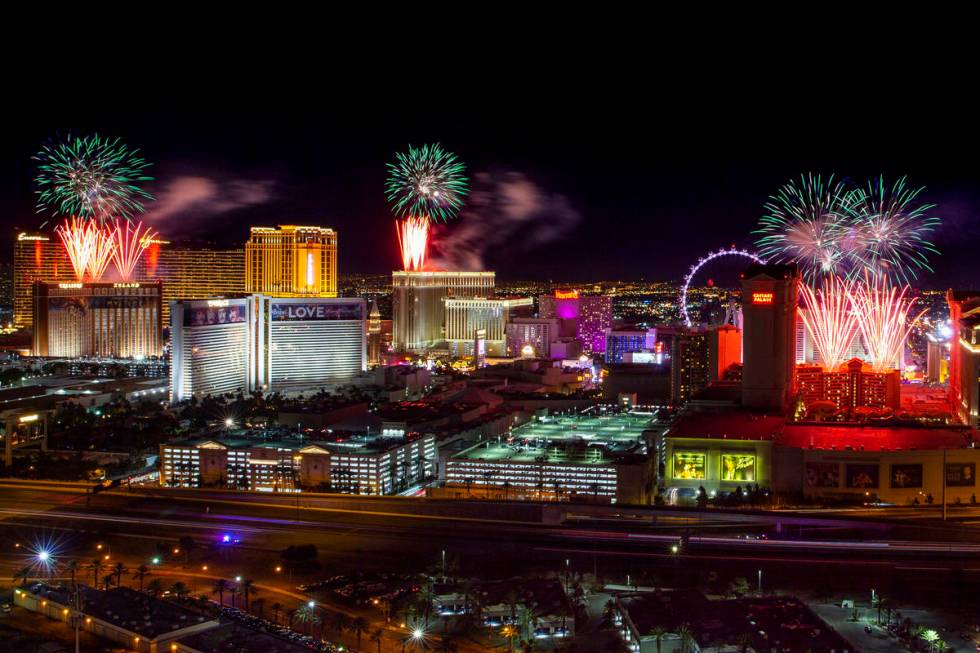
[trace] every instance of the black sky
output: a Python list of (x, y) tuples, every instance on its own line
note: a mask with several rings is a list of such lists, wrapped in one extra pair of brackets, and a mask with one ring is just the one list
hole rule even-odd
[[(99, 109), (20, 107), (0, 160), (0, 214), (3, 218), (2, 258), (9, 259), (14, 227), (33, 228), (43, 220), (33, 212), (31, 156), (44, 140), (71, 132), (112, 135), (141, 148), (154, 165), (156, 204), (189, 192), (199, 199), (156, 224), (165, 236), (240, 245), (250, 224), (309, 223), (333, 226), (340, 232), (341, 272), (388, 272), (397, 260), (391, 216), (382, 195), (386, 162), (409, 143), (439, 142), (459, 155), (471, 173), (515, 174), (579, 220), (545, 210), (531, 223), (523, 224), (484, 255), (489, 267), (505, 278), (604, 279), (677, 279), (702, 252), (731, 244), (749, 245), (765, 199), (789, 178), (810, 170), (864, 180), (871, 175), (906, 176), (921, 186), (944, 222), (935, 239), (943, 255), (932, 259), (936, 272), (920, 278), (923, 287), (980, 287), (980, 144), (971, 107), (955, 103), (836, 103), (833, 98), (772, 99), (751, 89), (671, 87), (648, 81), (628, 92), (609, 84), (597, 89), (568, 82), (554, 90), (525, 81), (520, 87), (498, 86), (434, 101), (428, 96), (364, 95), (327, 87), (315, 94), (249, 92), (215, 97), (193, 93)], [(559, 227), (540, 230), (554, 220)]]

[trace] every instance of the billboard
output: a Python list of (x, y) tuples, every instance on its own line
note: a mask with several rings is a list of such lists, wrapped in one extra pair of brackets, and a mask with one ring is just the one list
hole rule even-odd
[(846, 464), (846, 487), (857, 489), (875, 489), (879, 487), (879, 466), (876, 464)]
[(723, 453), (721, 457), (722, 469), (722, 480), (727, 481), (733, 481), (750, 482), (756, 480), (756, 458), (755, 454), (727, 453)]
[(950, 487), (973, 487), (976, 483), (976, 463), (947, 463), (945, 471), (946, 485)]
[(185, 309), (183, 321), (184, 327), (206, 326), (218, 324), (233, 324), (246, 322), (246, 307), (244, 303), (235, 305), (190, 307)]
[(318, 302), (314, 301), (300, 302), (279, 302), (273, 301), (271, 305), (271, 321), (324, 321), (347, 320), (363, 320), (363, 302)]
[(702, 452), (688, 452), (690, 451), (679, 452), (675, 451), (673, 455), (673, 479), (700, 480), (705, 479), (706, 461), (706, 455)]
[(921, 488), (923, 484), (923, 464), (891, 464), (890, 487), (898, 489), (905, 488)]
[(807, 487), (826, 488), (837, 488), (839, 485), (839, 467), (838, 463), (824, 462), (807, 462), (805, 472), (805, 480)]

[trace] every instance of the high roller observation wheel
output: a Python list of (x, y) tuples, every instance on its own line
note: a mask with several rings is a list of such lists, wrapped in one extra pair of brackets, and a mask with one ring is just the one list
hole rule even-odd
[(681, 310), (685, 323), (686, 327), (692, 327), (693, 325), (688, 312), (688, 290), (691, 282), (696, 274), (703, 266), (716, 259), (729, 256), (733, 256), (745, 258), (762, 265), (765, 261), (757, 255), (747, 250), (732, 247), (730, 248), (724, 248), (711, 252), (707, 255), (699, 259), (690, 269), (684, 280), (680, 296)]

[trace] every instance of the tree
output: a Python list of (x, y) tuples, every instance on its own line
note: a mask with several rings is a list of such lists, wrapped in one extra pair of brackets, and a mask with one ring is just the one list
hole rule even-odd
[(120, 562), (113, 567), (113, 573), (116, 577), (116, 583), (117, 587), (121, 586), (121, 578), (122, 574), (128, 571), (126, 567)]
[(370, 636), (371, 641), (376, 643), (377, 647), (377, 653), (381, 653), (381, 644), (383, 637), (384, 630), (380, 628), (376, 628), (371, 631)]
[(699, 486), (697, 496), (697, 507), (701, 508), (705, 508), (708, 503), (708, 496), (706, 490), (704, 486)]
[(139, 584), (139, 591), (142, 592), (144, 587), (144, 580), (146, 576), (150, 573), (147, 565), (141, 564), (137, 569), (133, 576), (133, 578), (138, 580)]
[(274, 602), (271, 607), (273, 611), (273, 622), (277, 624), (279, 623), (279, 614), (283, 607), (282, 603)]
[(676, 633), (680, 640), (681, 648), (681, 653), (690, 653), (694, 650), (695, 642), (695, 637), (689, 626), (686, 623), (679, 626)]
[(21, 580), (21, 584), (26, 585), (31, 572), (30, 567), (24, 567), (12, 576), (14, 581)]
[(244, 608), (247, 613), (249, 610), (249, 599), (250, 593), (254, 593), (254, 581), (250, 579), (245, 579), (241, 581), (240, 586), (244, 599)]
[(217, 594), (219, 598), (219, 606), (223, 607), (223, 598), (224, 594), (229, 588), (227, 581), (223, 579), (218, 579), (213, 583), (212, 593)]
[(364, 618), (360, 616), (353, 620), (351, 626), (351, 630), (355, 633), (357, 640), (357, 650), (361, 651), (361, 640), (362, 634), (368, 629), (368, 623)]
[(737, 597), (746, 595), (749, 591), (749, 585), (747, 579), (744, 577), (737, 577), (730, 583), (730, 592)]
[(158, 597), (163, 590), (163, 586), (162, 581), (158, 578), (152, 578), (145, 588), (155, 597)]
[(266, 600), (261, 597), (257, 597), (252, 602), (252, 606), (257, 612), (257, 616), (260, 620), (263, 618), (264, 608)]
[(98, 588), (99, 582), (99, 577), (105, 570), (105, 564), (101, 558), (97, 558), (90, 563), (89, 568), (93, 574), (93, 587)]
[(341, 634), (350, 627), (350, 621), (345, 614), (338, 612), (333, 615), (332, 622), (332, 627), (339, 635)]
[(171, 593), (179, 600), (184, 599), (190, 592), (188, 587), (184, 582), (176, 581), (170, 588)]
[(654, 627), (650, 630), (649, 634), (654, 637), (657, 649), (657, 653), (661, 653), (662, 642), (668, 631), (664, 626), (660, 625)]
[(313, 627), (321, 621), (317, 613), (315, 607), (311, 607), (307, 604), (303, 604), (295, 611), (295, 619), (301, 624), (305, 624), (308, 626), (309, 634), (312, 634)]

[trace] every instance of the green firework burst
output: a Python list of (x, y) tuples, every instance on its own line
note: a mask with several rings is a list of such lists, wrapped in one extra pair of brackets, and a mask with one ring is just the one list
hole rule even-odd
[(445, 150), (437, 143), (416, 148), (409, 146), (407, 153), (396, 153), (396, 162), (387, 164), (388, 176), (385, 187), (387, 200), (392, 204), (393, 210), (398, 217), (413, 216), (427, 216), (440, 221), (446, 221), (454, 217), (462, 206), (468, 190), (468, 181), (464, 173), (464, 164), (452, 153)]

